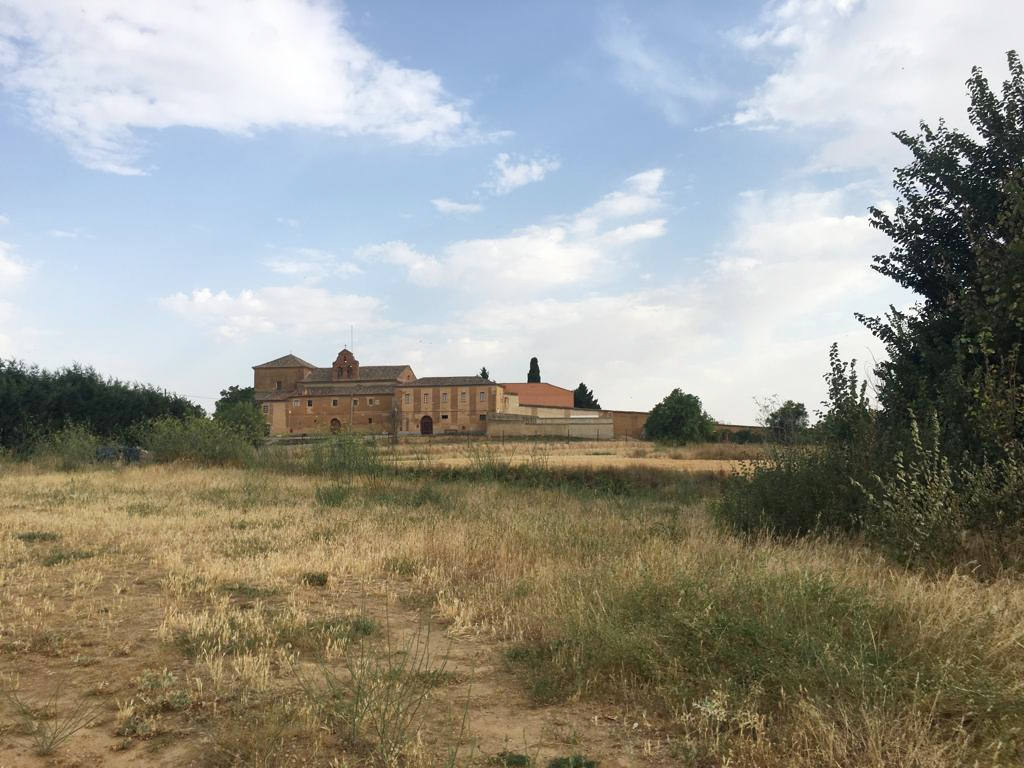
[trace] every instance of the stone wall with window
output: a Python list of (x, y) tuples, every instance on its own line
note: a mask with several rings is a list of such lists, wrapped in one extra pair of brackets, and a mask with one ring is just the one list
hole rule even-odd
[(486, 431), (487, 414), (501, 410), (503, 406), (502, 388), (498, 385), (480, 380), (481, 384), (421, 385), (416, 383), (395, 388), (395, 397), (397, 402), (398, 430), (401, 434), (482, 433)]
[(286, 413), (287, 429), (278, 434), (320, 434), (335, 431), (352, 430), (370, 433), (382, 433), (391, 432), (393, 428), (393, 395), (388, 393), (350, 395), (317, 393), (296, 395), (276, 405), (283, 405)]

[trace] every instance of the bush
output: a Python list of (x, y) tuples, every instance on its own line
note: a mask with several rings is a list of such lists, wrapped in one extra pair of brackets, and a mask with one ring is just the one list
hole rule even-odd
[(953, 471), (940, 446), (938, 417), (933, 414), (931, 426), (932, 439), (927, 448), (922, 440), (917, 421), (912, 414), (910, 423), (911, 435), (911, 450), (906, 456), (899, 450), (892, 459), (892, 471), (884, 478), (876, 474), (871, 478), (875, 492), (855, 481), (855, 485), (864, 493), (867, 501), (864, 523), (866, 533), (894, 555), (908, 564), (924, 559), (947, 558), (954, 552), (963, 523), (961, 500), (955, 487)]
[(38, 460), (64, 471), (72, 471), (96, 463), (100, 440), (84, 425), (70, 423), (37, 442), (32, 455)]
[(683, 393), (680, 389), (676, 388), (652, 409), (645, 424), (644, 430), (647, 438), (654, 440), (675, 443), (706, 442), (711, 440), (714, 432), (714, 420), (704, 411), (700, 398), (695, 395)]
[(217, 422), (239, 434), (244, 440), (255, 447), (262, 445), (269, 432), (269, 427), (256, 403), (240, 401), (219, 406), (213, 419)]
[(315, 443), (302, 455), (301, 468), (308, 473), (333, 477), (355, 474), (380, 475), (384, 469), (384, 463), (376, 445), (355, 434), (343, 433), (327, 440)]
[(254, 449), (242, 435), (222, 422), (204, 418), (193, 418), (182, 420), (166, 417), (151, 421), (141, 436), (143, 445), (152, 452), (156, 461), (167, 462), (181, 460), (188, 460), (204, 464), (221, 464), (244, 465), (251, 464), (255, 457)]
[(714, 508), (716, 515), (736, 531), (747, 533), (771, 532), (778, 535), (800, 535), (828, 530), (854, 531), (858, 528), (865, 502), (863, 495), (851, 482), (852, 461), (846, 451), (818, 447), (802, 447), (785, 450), (777, 448), (764, 460), (755, 462), (749, 475), (735, 475), (726, 482), (721, 499)]

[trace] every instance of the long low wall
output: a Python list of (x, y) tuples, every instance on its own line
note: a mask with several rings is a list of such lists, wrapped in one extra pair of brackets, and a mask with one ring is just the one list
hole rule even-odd
[(601, 417), (571, 418), (541, 418), (528, 416), (497, 414), (490, 414), (487, 423), (487, 435), (492, 438), (513, 437), (545, 437), (573, 439), (608, 440), (615, 438), (613, 419)]
[(630, 438), (635, 439), (642, 439), (644, 435), (644, 428), (649, 414), (645, 412), (625, 411), (601, 411), (602, 417), (610, 417), (613, 422), (615, 439), (622, 439)]

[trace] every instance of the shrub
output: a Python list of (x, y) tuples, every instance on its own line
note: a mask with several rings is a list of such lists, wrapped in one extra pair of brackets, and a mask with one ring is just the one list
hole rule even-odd
[(221, 464), (244, 465), (252, 462), (255, 455), (252, 447), (241, 434), (221, 422), (205, 418), (192, 418), (183, 420), (165, 417), (151, 421), (142, 434), (142, 443), (151, 451), (157, 461), (166, 462), (178, 460), (187, 460), (205, 464)]
[(240, 435), (244, 440), (254, 446), (258, 446), (263, 443), (269, 431), (269, 427), (256, 403), (240, 401), (226, 404), (218, 407), (214, 420), (220, 424)]
[(645, 434), (649, 439), (675, 443), (704, 442), (711, 440), (714, 430), (714, 422), (704, 410), (700, 398), (695, 395), (683, 393), (680, 389), (676, 388), (652, 409), (645, 424)]
[(52, 433), (36, 444), (33, 453), (35, 457), (64, 471), (76, 470), (95, 463), (100, 445), (99, 440), (85, 425), (70, 423)]
[(375, 444), (369, 442), (355, 434), (343, 433), (326, 440), (315, 443), (303, 454), (302, 469), (308, 473), (333, 477), (356, 474), (380, 475), (384, 469), (383, 460)]
[(916, 418), (910, 415), (911, 449), (908, 455), (898, 450), (892, 461), (892, 469), (886, 477), (872, 475), (874, 492), (854, 480), (855, 484), (865, 494), (867, 501), (864, 523), (865, 532), (898, 558), (909, 564), (922, 559), (947, 558), (954, 553), (963, 521), (961, 499), (955, 487), (953, 471), (940, 446), (938, 417), (933, 414), (931, 428), (932, 441), (925, 447)]

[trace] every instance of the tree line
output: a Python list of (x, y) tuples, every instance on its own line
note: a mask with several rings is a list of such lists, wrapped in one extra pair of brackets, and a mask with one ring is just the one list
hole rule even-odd
[(81, 425), (91, 433), (104, 438), (120, 438), (140, 423), (163, 417), (180, 419), (205, 417), (203, 409), (186, 398), (153, 386), (104, 377), (88, 366), (74, 365), (51, 371), (13, 360), (0, 360), (0, 448), (20, 451), (71, 423)]

